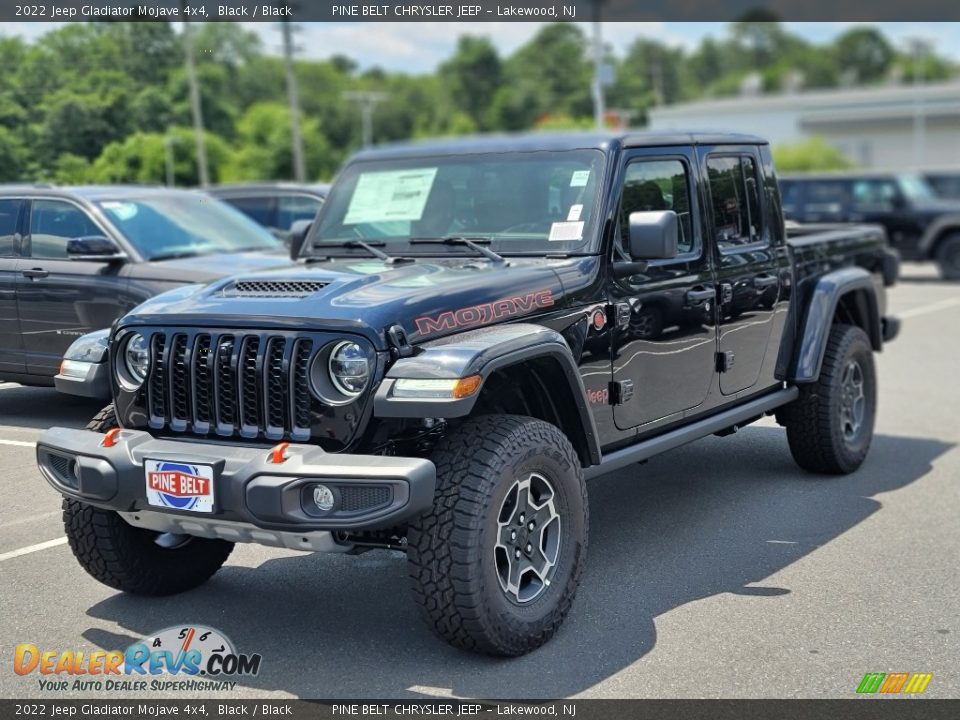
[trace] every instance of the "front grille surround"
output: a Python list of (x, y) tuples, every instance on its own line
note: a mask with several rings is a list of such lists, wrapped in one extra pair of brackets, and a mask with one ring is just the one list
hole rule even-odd
[[(136, 328), (146, 337), (150, 351), (150, 372), (139, 393), (146, 411), (147, 425), (152, 429), (207, 436), (234, 437), (252, 440), (305, 442), (312, 438), (319, 415), (331, 410), (311, 390), (310, 370), (313, 359), (329, 345), (346, 339), (342, 334), (249, 330), (190, 329), (174, 328)], [(349, 337), (353, 341), (368, 345), (364, 338)], [(371, 349), (371, 361), (377, 356)]]

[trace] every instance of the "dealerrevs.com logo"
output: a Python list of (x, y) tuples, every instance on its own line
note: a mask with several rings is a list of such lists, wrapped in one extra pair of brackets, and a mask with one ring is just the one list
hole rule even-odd
[(108, 691), (123, 692), (148, 690), (155, 691), (215, 691), (234, 690), (237, 676), (255, 676), (260, 672), (262, 655), (239, 653), (231, 641), (218, 630), (200, 625), (168, 627), (122, 650), (98, 651), (93, 652), (45, 650), (32, 643), (21, 643), (16, 646), (14, 656), (14, 671), (21, 676), (38, 674), (39, 689), (45, 691)]

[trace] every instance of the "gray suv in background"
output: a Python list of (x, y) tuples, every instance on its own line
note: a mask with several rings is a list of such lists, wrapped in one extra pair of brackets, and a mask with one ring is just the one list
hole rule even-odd
[[(59, 187), (21, 185), (0, 187), (0, 379), (31, 385), (54, 385), (54, 378), (71, 343), (89, 333), (110, 327), (115, 320), (155, 294), (186, 284), (203, 283), (231, 274), (288, 264), (289, 260), (281, 243), (268, 232), (231, 207), (207, 195), (188, 191), (121, 186)], [(94, 364), (75, 363), (73, 372), (83, 377), (59, 376), (68, 386), (74, 379), (79, 385), (104, 357), (95, 345), (85, 348), (83, 356)]]

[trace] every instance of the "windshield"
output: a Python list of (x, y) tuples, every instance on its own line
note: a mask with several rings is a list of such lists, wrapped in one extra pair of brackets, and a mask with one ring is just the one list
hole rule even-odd
[(906, 174), (900, 176), (900, 186), (902, 191), (908, 199), (916, 201), (925, 201), (937, 199), (937, 194), (929, 183), (919, 175)]
[(570, 151), (515, 152), (362, 162), (346, 167), (321, 211), (321, 222), (310, 238), (316, 252), (323, 252), (324, 243), (333, 245), (358, 239), (379, 241), (390, 251), (403, 250), (405, 254), (463, 252), (462, 245), (432, 246), (410, 242), (416, 240), (462, 237), (490, 240), (490, 248), (501, 254), (583, 251), (595, 221), (604, 154), (598, 150), (574, 150)]
[(146, 259), (154, 259), (258, 250), (273, 250), (283, 247), (269, 232), (238, 211), (220, 201), (199, 193), (193, 195), (185, 194), (103, 201), (97, 203), (108, 218)]

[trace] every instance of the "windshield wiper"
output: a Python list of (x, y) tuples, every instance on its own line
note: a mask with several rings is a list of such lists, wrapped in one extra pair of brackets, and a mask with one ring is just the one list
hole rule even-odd
[(433, 237), (411, 238), (409, 244), (430, 243), (450, 245), (464, 245), (494, 262), (501, 264), (507, 264), (507, 259), (488, 248), (482, 246), (479, 243), (489, 244), (492, 239), (484, 237), (471, 238), (460, 236), (446, 236), (444, 237)]
[(378, 248), (386, 245), (384, 241), (374, 241), (369, 243), (358, 239), (353, 239), (339, 242), (324, 242), (316, 243), (311, 246), (311, 250), (320, 251), (324, 248), (337, 247), (351, 248), (356, 247), (362, 248), (387, 264), (393, 264), (407, 262), (412, 262), (414, 258), (402, 257), (396, 257), (389, 255)]

